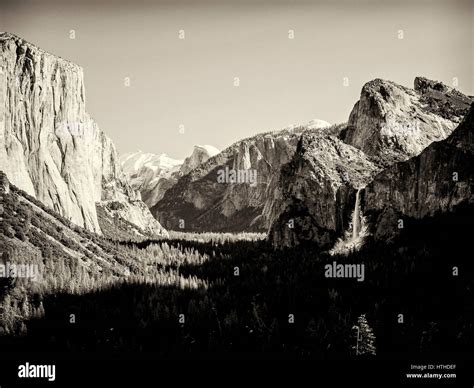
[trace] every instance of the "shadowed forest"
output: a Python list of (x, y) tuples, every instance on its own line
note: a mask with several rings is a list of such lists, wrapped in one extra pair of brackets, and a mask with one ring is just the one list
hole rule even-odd
[[(336, 359), (373, 357), (373, 351), (355, 353), (357, 338), (354, 329), (363, 314), (367, 324), (359, 340), (359, 350), (372, 341), (379, 358), (404, 359), (418, 355), (443, 356), (472, 355), (474, 332), (472, 317), (474, 313), (474, 267), (470, 255), (473, 208), (467, 205), (458, 207), (456, 212), (419, 221), (406, 220), (404, 230), (395, 242), (388, 244), (375, 243), (369, 237), (361, 250), (347, 256), (332, 256), (310, 245), (290, 250), (276, 251), (260, 236), (249, 235), (234, 239), (213, 234), (196, 236), (183, 234), (166, 241), (115, 242), (97, 238), (98, 251), (104, 249), (128, 252), (123, 266), (131, 268), (131, 275), (124, 279), (111, 273), (92, 277), (72, 266), (72, 262), (43, 255), (44, 265), (56, 271), (46, 271), (59, 285), (27, 288), (21, 279), (3, 279), (1, 284), (2, 324), (1, 349), (7, 352), (40, 351), (97, 352), (101, 353), (144, 352), (160, 357), (237, 356), (241, 353), (255, 353), (253, 357)], [(326, 279), (323, 266), (334, 261), (365, 264), (365, 282), (358, 282), (354, 279)], [(34, 240), (36, 227), (23, 228), (19, 225), (10, 234), (11, 238)], [(23, 213), (22, 201), (11, 200), (5, 207), (4, 227), (8, 218), (8, 204), (16, 208), (15, 214)], [(38, 213), (25, 213), (22, 218), (34, 225)], [(11, 253), (4, 252), (4, 261), (14, 258)]]

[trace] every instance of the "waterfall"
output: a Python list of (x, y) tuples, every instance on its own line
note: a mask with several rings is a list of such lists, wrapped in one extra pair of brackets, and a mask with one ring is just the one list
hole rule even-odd
[(328, 253), (332, 255), (338, 254), (347, 255), (354, 251), (359, 250), (364, 243), (364, 239), (368, 234), (366, 222), (361, 210), (360, 195), (362, 188), (357, 189), (354, 209), (352, 213), (352, 221), (342, 237), (337, 240), (333, 248)]
[(355, 206), (352, 217), (352, 239), (353, 241), (357, 239), (359, 237), (359, 233), (361, 229), (360, 210), (360, 193), (361, 189), (360, 187), (357, 191), (356, 196)]

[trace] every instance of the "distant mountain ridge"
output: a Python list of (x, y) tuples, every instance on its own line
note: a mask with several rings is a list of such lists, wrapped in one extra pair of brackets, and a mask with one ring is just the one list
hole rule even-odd
[[(341, 126), (327, 126), (327, 122), (314, 120), (306, 125), (297, 127), (292, 126), (279, 131), (266, 132), (238, 141), (178, 179), (175, 185), (168, 190), (163, 197), (151, 210), (157, 219), (167, 228), (175, 230), (229, 232), (252, 231), (268, 231), (273, 214), (276, 184), (282, 166), (289, 161), (295, 150), (299, 138), (303, 132), (340, 132)], [(225, 171), (251, 175), (255, 171), (255, 181), (240, 182), (236, 184), (229, 182), (220, 182), (219, 178)]]
[(121, 165), (133, 188), (141, 193), (141, 197), (148, 207), (154, 206), (158, 201), (162, 199), (166, 191), (176, 183), (179, 177), (188, 173), (213, 156), (219, 153), (218, 149), (210, 145), (195, 145), (192, 154), (184, 160), (179, 160), (173, 159), (164, 154), (157, 155), (150, 153), (145, 153), (141, 151), (125, 154), (120, 157)]
[[(432, 143), (447, 138), (459, 124), (469, 108), (471, 98), (441, 83), (417, 76), (412, 89), (399, 85), (394, 82), (376, 79), (363, 85), (360, 99), (355, 105), (346, 124), (331, 126), (321, 120), (314, 120), (303, 127), (290, 126), (280, 131), (267, 132), (237, 142), (177, 181), (150, 210), (166, 228), (196, 231), (270, 231), (270, 238), (276, 246), (296, 246), (299, 240), (315, 240), (323, 245), (329, 244), (348, 227), (356, 190), (369, 184), (379, 172), (399, 162), (406, 161), (418, 155)], [(256, 171), (256, 182), (238, 183), (233, 182), (219, 183), (218, 176), (223, 171)], [(297, 224), (293, 230), (288, 230), (287, 222), (292, 220)]]
[(142, 199), (148, 207), (152, 206), (160, 199), (164, 193), (173, 183), (176, 179), (172, 175), (178, 173), (183, 161), (170, 158), (165, 154), (156, 155), (151, 153), (145, 153), (141, 151), (125, 154), (120, 157), (120, 161), (125, 174), (128, 178), (132, 187), (136, 190), (140, 192)]

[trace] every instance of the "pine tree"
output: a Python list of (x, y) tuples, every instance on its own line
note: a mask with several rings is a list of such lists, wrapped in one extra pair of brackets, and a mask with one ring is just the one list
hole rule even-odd
[(44, 305), (43, 307), (43, 303), (41, 300), (40, 303), (36, 313), (37, 318), (43, 318), (45, 314)]
[(22, 302), (21, 309), (21, 313), (22, 317), (27, 318), (29, 318), (31, 314), (29, 301), (28, 296), (26, 294)]
[(357, 356), (364, 355), (376, 355), (376, 351), (375, 342), (376, 339), (372, 329), (369, 325), (366, 319), (365, 314), (362, 314), (358, 319), (357, 325), (352, 328), (356, 330), (357, 335), (356, 338), (356, 344), (352, 347), (354, 351)]
[(19, 333), (18, 331), (19, 336), (26, 336), (27, 332), (27, 327), (25, 323), (23, 322), (21, 322), (19, 329)]

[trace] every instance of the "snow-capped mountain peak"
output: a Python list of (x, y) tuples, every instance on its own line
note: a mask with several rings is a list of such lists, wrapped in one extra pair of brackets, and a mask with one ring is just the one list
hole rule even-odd
[(171, 158), (166, 153), (156, 154), (144, 152), (140, 150), (122, 155), (120, 161), (124, 172), (130, 181), (133, 188), (140, 191), (143, 201), (150, 207), (157, 203), (163, 196), (166, 191), (175, 184), (179, 176), (186, 174), (214, 155), (220, 152), (218, 149), (210, 145), (195, 145), (191, 155), (183, 161)]
[(171, 158), (164, 153), (159, 155), (151, 153), (147, 153), (140, 150), (134, 152), (125, 154), (120, 157), (120, 161), (122, 165), (123, 170), (128, 177), (131, 178), (139, 173), (143, 169), (149, 169), (157, 173), (165, 174), (175, 172), (183, 162), (182, 160), (178, 160)]
[(315, 129), (320, 129), (325, 128), (330, 126), (332, 125), (328, 122), (324, 120), (318, 119), (312, 119), (308, 124), (308, 128)]

